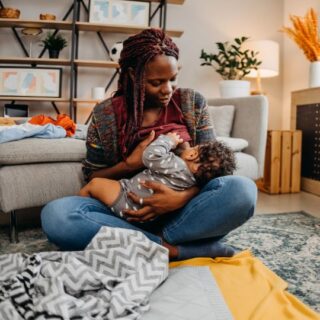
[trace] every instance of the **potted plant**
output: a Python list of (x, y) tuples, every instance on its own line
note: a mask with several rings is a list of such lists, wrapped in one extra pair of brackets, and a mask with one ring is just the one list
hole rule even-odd
[(242, 80), (253, 69), (257, 70), (259, 65), (263, 62), (257, 60), (257, 54), (259, 53), (251, 50), (242, 48), (243, 43), (250, 39), (247, 37), (242, 37), (240, 38), (236, 38), (231, 42), (216, 42), (218, 49), (218, 53), (214, 54), (205, 52), (202, 48), (200, 57), (203, 61), (200, 66), (210, 66), (214, 67), (215, 71), (221, 75), (223, 79), (219, 85), (222, 98), (223, 97), (236, 97), (250, 95), (250, 82)]
[(44, 40), (40, 41), (42, 42), (42, 46), (49, 51), (49, 57), (52, 58), (58, 58), (59, 56), (60, 51), (67, 46), (67, 41), (62, 35), (58, 34), (59, 35), (53, 35), (55, 34), (49, 32)]

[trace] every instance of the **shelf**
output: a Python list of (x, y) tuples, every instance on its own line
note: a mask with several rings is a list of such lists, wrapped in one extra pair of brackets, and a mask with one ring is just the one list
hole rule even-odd
[[(180, 5), (184, 4), (185, 0), (167, 0), (167, 2), (166, 0), (167, 4), (173, 4)], [(162, 1), (160, 0), (151, 0), (151, 2), (159, 3)], [(149, 0), (139, 0), (145, 2), (149, 2)]]
[[(30, 28), (58, 29), (65, 30), (72, 30), (72, 22), (68, 21), (58, 21), (32, 20), (10, 19), (6, 19), (0, 18), (0, 27)], [(76, 22), (77, 28), (81, 31), (109, 32), (118, 33), (124, 33), (133, 34), (141, 32), (143, 30), (149, 27), (138, 27), (122, 25), (103, 24), (99, 24), (87, 22)], [(184, 32), (180, 30), (166, 30), (166, 32), (169, 36), (176, 37), (180, 37)]]
[[(69, 66), (71, 65), (71, 61), (67, 59), (54, 59), (32, 58), (15, 58), (3, 57), (5, 58), (0, 58), (0, 64), (23, 64), (50, 65)], [(77, 66), (82, 67), (111, 68), (115, 69), (120, 67), (118, 63), (113, 61), (99, 60), (84, 60), (78, 59), (74, 61)]]
[(59, 102), (68, 102), (71, 100), (63, 98), (45, 97), (24, 97), (18, 96), (20, 97), (14, 96), (0, 96), (0, 101), (12, 101), (10, 100), (19, 101), (40, 101)]
[(62, 21), (40, 20), (32, 20), (12, 19), (8, 19), (0, 18), (0, 27), (5, 27), (26, 28), (35, 28), (54, 29), (71, 30), (72, 28), (72, 22), (70, 21)]
[[(71, 61), (67, 59), (57, 59), (35, 58), (15, 58), (3, 57), (5, 58), (0, 58), (0, 64), (9, 64), (7, 63), (16, 64), (25, 64), (29, 65), (33, 64), (40, 65), (54, 65), (67, 66), (71, 65)], [(114, 69), (119, 67), (118, 63), (114, 62), (115, 61), (95, 60), (83, 60), (77, 59), (79, 60), (75, 60), (75, 64), (79, 66), (86, 67), (112, 68), (114, 68)]]
[[(150, 27), (138, 27), (122, 25), (102, 24), (93, 23), (85, 22), (76, 22), (76, 27), (81, 31), (88, 31), (103, 32), (118, 33), (122, 33), (135, 34), (149, 28)], [(169, 36), (176, 37), (180, 37), (183, 33), (183, 31), (179, 30), (166, 30), (166, 32)]]
[(71, 64), (70, 60), (66, 59), (57, 59), (37, 58), (30, 58), (26, 57), (22, 58), (18, 58), (2, 57), (4, 58), (0, 58), (0, 64), (5, 63), (5, 64), (9, 63), (16, 64), (25, 64), (54, 65), (60, 65), (67, 66)]
[(88, 67), (94, 67), (111, 68), (118, 68), (119, 66), (119, 64), (118, 63), (113, 61), (95, 60), (81, 60), (79, 59), (74, 61), (77, 66)]
[(75, 98), (74, 100), (73, 98), (73, 102), (78, 104), (82, 103), (86, 103), (95, 104), (103, 100), (86, 99), (80, 98)]

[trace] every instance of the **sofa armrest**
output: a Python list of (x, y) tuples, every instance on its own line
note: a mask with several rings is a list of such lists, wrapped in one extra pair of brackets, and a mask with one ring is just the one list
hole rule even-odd
[(255, 157), (258, 163), (259, 177), (263, 176), (264, 163), (266, 146), (268, 119), (268, 99), (264, 96), (252, 96), (235, 98), (231, 98), (223, 99), (225, 98), (208, 99), (208, 106), (235, 105), (235, 111), (233, 125), (231, 135), (233, 137), (246, 139), (249, 143), (249, 146), (243, 151)]

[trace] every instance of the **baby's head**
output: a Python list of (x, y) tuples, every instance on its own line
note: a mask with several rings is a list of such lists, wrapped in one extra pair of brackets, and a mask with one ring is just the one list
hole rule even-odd
[(203, 186), (212, 179), (222, 176), (231, 175), (236, 168), (236, 162), (234, 154), (232, 150), (224, 144), (216, 140), (203, 144), (197, 145), (193, 147), (187, 148), (181, 151), (180, 157), (185, 161), (189, 169), (194, 175), (198, 185)]

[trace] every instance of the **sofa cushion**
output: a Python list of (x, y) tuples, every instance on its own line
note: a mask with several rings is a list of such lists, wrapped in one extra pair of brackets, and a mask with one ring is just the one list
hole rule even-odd
[(77, 195), (80, 189), (84, 184), (81, 162), (65, 162), (63, 163), (43, 163), (20, 165), (11, 165), (0, 168), (0, 211), (7, 212), (14, 210), (32, 207), (42, 206), (52, 200), (67, 196)]
[(251, 155), (241, 152), (237, 152), (235, 153), (236, 159), (237, 169), (235, 173), (233, 174), (238, 175), (245, 176), (254, 180), (258, 179), (260, 175), (259, 174), (259, 169), (258, 164), (256, 158)]
[(225, 137), (229, 137), (232, 128), (235, 108), (233, 105), (224, 105), (222, 106), (209, 106), (208, 109), (210, 119), (214, 127), (217, 136)]
[(248, 147), (249, 144), (247, 140), (239, 138), (225, 137), (217, 137), (218, 142), (222, 142), (235, 152), (239, 152)]
[(0, 144), (0, 165), (9, 165), (29, 163), (63, 162), (79, 162), (86, 157), (86, 150), (85, 141), (71, 138), (51, 139), (46, 139), (29, 138), (10, 142)]

